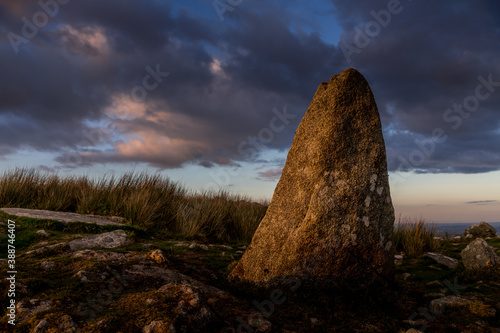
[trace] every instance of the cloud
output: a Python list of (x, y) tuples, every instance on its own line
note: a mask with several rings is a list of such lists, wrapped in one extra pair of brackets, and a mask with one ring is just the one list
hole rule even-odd
[(488, 205), (497, 204), (498, 202), (498, 200), (484, 200), (482, 201), (474, 201), (466, 202), (466, 204), (477, 205)]
[(283, 168), (272, 168), (262, 171), (260, 171), (256, 174), (258, 175), (257, 179), (267, 181), (274, 181), (272, 182), (279, 180), (281, 176)]
[[(86, 164), (143, 162), (159, 168), (176, 168), (189, 163), (210, 167), (217, 165), (234, 165), (246, 159), (238, 150), (239, 145), (269, 126), (274, 107), (281, 110), (286, 104), (290, 113), (298, 115), (265, 146), (270, 149), (285, 150), (289, 148), (299, 121), (306, 110), (319, 84), (349, 66), (359, 69), (371, 84), (382, 117), (390, 170), (408, 169), (420, 172), (450, 172), (477, 173), (500, 169), (500, 148), (497, 144), (500, 133), (500, 86), (468, 116), (462, 116), (452, 109), (475, 94), (479, 76), (500, 82), (498, 39), (500, 28), (500, 5), (487, 1), (443, 1), (431, 4), (401, 1), (403, 9), (358, 53), (352, 55), (352, 64), (347, 64), (341, 43), (353, 43), (357, 26), (362, 28), (375, 19), (371, 13), (387, 9), (387, 1), (354, 1), (322, 0), (335, 5), (337, 22), (343, 30), (339, 46), (326, 42), (325, 31), (319, 31), (315, 17), (301, 17), (280, 1), (258, 1), (237, 7), (222, 23), (210, 5), (172, 1), (129, 1), (125, 7), (121, 1), (73, 1), (63, 6), (44, 28), (15, 54), (6, 36), (9, 31), (21, 34), (23, 16), (30, 18), (41, 8), (35, 1), (0, 1), (0, 52), (2, 56), (0, 84), (0, 158), (7, 159), (22, 149), (29, 148), (58, 155), (56, 161), (65, 166), (68, 152), (78, 152)], [(100, 126), (106, 134), (98, 144), (89, 143), (88, 134)], [(434, 129), (442, 129), (446, 139), (441, 142), (429, 143)], [(169, 75), (157, 83), (150, 72), (158, 67)], [(262, 179), (273, 179), (272, 169), (260, 172)], [(454, 119), (447, 122), (444, 116), (449, 108)], [(139, 91), (145, 93), (142, 99), (136, 98)]]
[[(270, 14), (249, 14), (235, 31), (229, 33), (223, 27), (212, 29), (217, 21), (208, 21), (183, 9), (175, 15), (169, 6), (159, 2), (131, 1), (129, 6), (121, 6), (115, 1), (106, 2), (90, 1), (65, 6), (55, 18), (55, 24), (44, 28), (44, 33), (23, 46), (19, 57), (12, 53), (7, 42), (0, 44), (10, 65), (0, 79), (1, 97), (0, 113), (7, 121), (3, 123), (7, 130), (2, 133), (10, 143), (8, 153), (26, 146), (41, 150), (59, 153), (57, 161), (64, 163), (68, 151), (79, 151), (86, 163), (121, 162), (145, 162), (160, 168), (175, 168), (189, 162), (207, 166), (233, 164), (246, 158), (238, 152), (239, 144), (265, 127), (273, 116), (272, 110), (292, 102), (291, 113), (302, 113), (308, 102), (293, 95), (302, 89), (290, 85), (290, 78), (259, 70), (254, 82), (248, 80), (248, 62), (263, 52), (265, 48), (249, 37), (243, 26), (262, 32), (261, 24), (270, 18)], [(287, 35), (287, 41), (277, 43), (273, 52), (291, 52), (308, 44), (314, 47), (310, 58), (327, 57), (331, 48), (314, 35), (301, 34), (300, 38), (288, 30), (286, 22), (276, 22), (268, 26), (267, 35), (277, 40)], [(110, 122), (115, 132), (104, 141), (113, 148), (105, 151), (82, 149), (87, 138), (84, 133), (95, 130), (88, 122), (104, 121)], [(142, 101), (134, 100), (134, 89), (154, 82), (151, 77), (145, 81), (148, 66), (170, 72), (170, 76), (150, 90)], [(267, 146), (284, 149), (289, 145), (298, 120)], [(300, 57), (289, 61), (283, 70), (293, 76), (300, 70)], [(217, 57), (207, 51), (218, 47), (224, 53)], [(259, 83), (274, 81), (277, 89), (272, 89)], [(26, 5), (24, 14), (29, 16), (36, 9)], [(15, 129), (27, 135), (8, 135)], [(274, 61), (277, 66), (281, 54), (274, 54)], [(4, 8), (15, 8), (7, 3)], [(262, 63), (269, 68), (275, 65)]]
[[(401, 13), (392, 16), (390, 23), (369, 40), (369, 44), (352, 55), (353, 65), (363, 72), (372, 86), (381, 114), (385, 130), (385, 137), (389, 152), (388, 159), (390, 170), (405, 169), (400, 157), (410, 162), (408, 168), (422, 172), (452, 172), (475, 173), (500, 169), (500, 149), (496, 143), (500, 134), (500, 116), (498, 106), (500, 102), (500, 87), (495, 87), (496, 91), (480, 103), (476, 112), (465, 112), (465, 117), (453, 111), (455, 104), (463, 104), (470, 95), (474, 97), (479, 75), (486, 79), (491, 74), (495, 82), (500, 82), (500, 72), (495, 64), (500, 60), (497, 46), (494, 42), (500, 29), (499, 12), (500, 6), (483, 0), (473, 6), (464, 1), (443, 1), (430, 5), (419, 2), (401, 2)], [(355, 1), (356, 5), (334, 0), (344, 32), (341, 38), (343, 43), (353, 45), (356, 38), (361, 38), (355, 27), (366, 28), (368, 22), (376, 21), (371, 11), (379, 13), (387, 8), (387, 1)], [(441, 129), (446, 137), (444, 142), (437, 143), (426, 152), (416, 141), (429, 140), (436, 129)], [(450, 122), (450, 116), (461, 119)], [(483, 18), (479, 24), (474, 18)], [(410, 161), (413, 153), (415, 164)], [(425, 158), (416, 158), (423, 154)]]
[(81, 55), (87, 58), (99, 57), (107, 55), (110, 53), (110, 47), (109, 42), (102, 28), (89, 26), (78, 29), (66, 24), (65, 24), (58, 27), (55, 33), (61, 45), (73, 55)]

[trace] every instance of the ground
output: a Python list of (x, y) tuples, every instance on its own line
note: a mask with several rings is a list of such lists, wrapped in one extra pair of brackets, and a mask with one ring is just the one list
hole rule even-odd
[[(0, 283), (0, 301), (2, 305), (0, 330), (8, 332), (149, 332), (155, 332), (154, 327), (160, 332), (405, 332), (411, 328), (427, 332), (500, 332), (500, 293), (499, 270), (466, 272), (460, 263), (456, 269), (450, 269), (427, 257), (404, 258), (402, 265), (397, 266), (394, 285), (386, 290), (372, 290), (360, 295), (343, 295), (311, 294), (302, 289), (259, 292), (239, 288), (228, 281), (227, 276), (243, 253), (246, 244), (206, 244), (184, 239), (158, 239), (139, 228), (114, 225), (99, 226), (82, 223), (67, 223), (18, 217), (0, 213), (0, 221), (5, 223), (10, 219), (16, 221), (16, 302), (18, 306), (15, 326), (9, 325), (6, 306), (11, 299), (8, 295), (9, 283), (4, 277)], [(63, 245), (47, 247), (54, 244), (64, 244), (73, 239), (118, 229), (124, 229), (131, 240), (129, 244), (113, 249), (70, 250)], [(460, 260), (460, 253), (471, 240), (463, 239), (441, 240), (440, 253)], [(7, 226), (3, 224), (0, 228), (1, 251), (0, 258), (7, 258)], [(148, 255), (157, 248), (161, 250), (167, 261), (148, 259)], [(438, 309), (435, 301), (446, 296), (457, 296), (443, 306)], [(486, 240), (500, 255), (500, 238)], [(8, 269), (6, 260), (1, 261), (0, 270), (5, 277)], [(48, 236), (37, 234), (40, 229), (46, 230)]]

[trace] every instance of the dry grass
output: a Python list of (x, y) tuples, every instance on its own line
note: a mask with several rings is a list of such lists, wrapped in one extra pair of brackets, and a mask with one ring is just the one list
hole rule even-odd
[(166, 233), (188, 238), (198, 238), (214, 241), (249, 241), (265, 213), (268, 205), (254, 203), (248, 198), (231, 194), (227, 192), (195, 194), (191, 194), (182, 186), (159, 174), (139, 173), (128, 173), (120, 177), (108, 176), (93, 179), (87, 176), (74, 177), (64, 177), (48, 174), (32, 169), (16, 169), (4, 173), (0, 178), (0, 206), (74, 212), (86, 214), (113, 215), (124, 217), (132, 224), (142, 227), (156, 234)]
[(423, 219), (402, 218), (400, 215), (394, 229), (394, 240), (397, 252), (405, 252), (409, 257), (414, 257), (422, 255), (426, 252), (432, 252), (437, 250), (439, 246), (439, 242), (434, 238), (435, 234), (435, 226), (429, 224)]
[(179, 213), (177, 217), (177, 229), (182, 234), (191, 237), (202, 237), (224, 241), (235, 240), (249, 242), (260, 222), (266, 213), (267, 205), (253, 202), (247, 197), (237, 195), (233, 195), (225, 191), (221, 191), (218, 193), (205, 193), (201, 195), (193, 195), (186, 198), (179, 208)]
[[(87, 176), (62, 177), (57, 175), (43, 173), (34, 169), (15, 169), (4, 173), (0, 178), (0, 206), (51, 210), (124, 217), (133, 225), (142, 227), (158, 236), (166, 234), (184, 238), (194, 238), (207, 241), (228, 242), (249, 242), (267, 210), (269, 202), (255, 203), (250, 198), (221, 191), (217, 193), (207, 192), (199, 194), (191, 193), (181, 185), (159, 174), (141, 173), (128, 173), (119, 177), (105, 176), (93, 179)], [(435, 229), (423, 220), (415, 220), (399, 217), (395, 227), (394, 236), (397, 251), (402, 251), (411, 256), (418, 256), (427, 251), (435, 251), (438, 245), (434, 239)]]

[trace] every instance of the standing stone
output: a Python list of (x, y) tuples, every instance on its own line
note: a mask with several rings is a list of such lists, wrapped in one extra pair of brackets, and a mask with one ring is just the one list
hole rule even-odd
[(389, 187), (385, 147), (379, 114), (371, 89), (362, 75), (354, 69), (347, 69), (319, 86), (314, 98), (297, 130), (280, 179), (267, 212), (242, 258), (230, 275), (234, 279), (264, 287), (277, 285), (296, 289), (303, 284), (315, 289), (331, 288), (355, 291), (379, 284), (385, 285), (393, 280), (394, 268), (393, 226), (394, 214)]

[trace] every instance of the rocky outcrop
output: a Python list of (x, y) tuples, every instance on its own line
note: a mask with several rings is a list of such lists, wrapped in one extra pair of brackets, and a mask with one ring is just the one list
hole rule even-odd
[(280, 180), (275, 190), (271, 203), (248, 248), (231, 274), (236, 281), (244, 281), (261, 286), (280, 285), (287, 287), (299, 281), (315, 288), (331, 287), (354, 291), (378, 284), (385, 284), (393, 279), (394, 251), (392, 242), (394, 215), (389, 188), (385, 148), (380, 119), (374, 98), (367, 82), (359, 72), (353, 69), (347, 69), (319, 86), (312, 102), (297, 130)]
[(39, 312), (49, 310), (53, 304), (52, 300), (30, 299), (32, 300), (27, 300), (17, 303), (16, 308), (18, 314), (21, 321)]
[(103, 247), (108, 248), (114, 248), (128, 244), (130, 240), (124, 230), (116, 230), (114, 231), (91, 236), (85, 237), (68, 242), (68, 246), (73, 250), (87, 248)]
[(99, 251), (91, 250), (85, 249), (87, 250), (80, 250), (72, 253), (71, 255), (76, 258), (80, 258), (86, 260), (93, 259), (97, 261), (110, 261), (110, 262), (123, 264), (129, 259), (130, 259), (135, 255), (132, 253), (125, 253), (127, 254), (114, 252)]
[(37, 256), (42, 256), (55, 252), (63, 252), (69, 250), (70, 250), (70, 248), (67, 243), (56, 243), (58, 244), (54, 244), (45, 246), (29, 251), (26, 252), (26, 254)]
[(464, 232), (464, 236), (468, 238), (468, 235), (472, 235), (472, 238), (482, 238), (484, 239), (490, 237), (496, 237), (496, 229), (484, 221), (477, 224), (468, 227)]
[(496, 254), (494, 249), (487, 244), (485, 240), (481, 238), (477, 238), (468, 245), (461, 253), (462, 260), (464, 265), (466, 269), (476, 269), (491, 268), (497, 265), (500, 265), (500, 257)]

